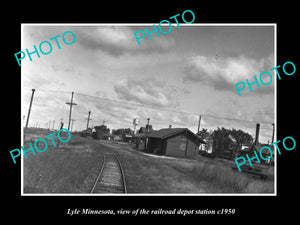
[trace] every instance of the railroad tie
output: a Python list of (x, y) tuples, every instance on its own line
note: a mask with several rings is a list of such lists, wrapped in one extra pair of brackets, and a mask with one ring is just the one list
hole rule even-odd
[(93, 187), (91, 193), (125, 193), (127, 192), (125, 183), (124, 176), (121, 164), (119, 160), (115, 154), (106, 154), (105, 153), (102, 167)]

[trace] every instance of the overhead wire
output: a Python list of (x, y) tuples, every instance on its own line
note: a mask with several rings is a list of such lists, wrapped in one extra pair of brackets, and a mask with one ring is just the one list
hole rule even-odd
[[(214, 115), (210, 115), (202, 113), (195, 113), (182, 111), (169, 109), (165, 108), (152, 106), (141, 104), (134, 103), (128, 102), (112, 99), (96, 96), (86, 94), (78, 92), (74, 92), (74, 94), (83, 96), (97, 99), (116, 103), (129, 105), (137, 107), (141, 107), (148, 108), (156, 110), (164, 111), (169, 112), (178, 113), (196, 116), (200, 116), (209, 118), (220, 119), (236, 121), (243, 122), (258, 123), (258, 121), (241, 119), (227, 117), (223, 117)], [(63, 93), (73, 93), (70, 91), (64, 91), (50, 90), (36, 89), (36, 91), (50, 92)], [(266, 122), (262, 122), (260, 121), (259, 123), (267, 125), (272, 125), (272, 123)], [(32, 90), (30, 89), (25, 89), (28, 90)]]

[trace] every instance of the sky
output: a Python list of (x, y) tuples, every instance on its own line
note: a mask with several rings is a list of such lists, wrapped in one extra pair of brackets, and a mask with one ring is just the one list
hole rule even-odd
[[(260, 141), (266, 143), (272, 139), (272, 124), (274, 120), (274, 81), (269, 86), (263, 86), (259, 89), (253, 85), (253, 93), (247, 88), (238, 94), (233, 84), (247, 80), (254, 81), (254, 74), (258, 77), (261, 72), (270, 71), (275, 81), (276, 75), (270, 69), (276, 66), (274, 60), (274, 25), (268, 25), (226, 25), (181, 24), (179, 29), (175, 23), (168, 34), (151, 33), (152, 41), (146, 36), (140, 40), (139, 46), (133, 33), (146, 28), (150, 31), (154, 29), (152, 24), (122, 25), (103, 24), (93, 25), (23, 24), (21, 50), (31, 52), (44, 41), (50, 41), (53, 51), (47, 55), (31, 54), (32, 62), (27, 56), (21, 61), (22, 89), (22, 114), (23, 122), (26, 120), (32, 89), (36, 89), (34, 96), (30, 118), (29, 126), (47, 127), (50, 120), (51, 128), (59, 129), (59, 124), (62, 118), (67, 129), (70, 106), (65, 103), (71, 101), (71, 92), (75, 92), (73, 101), (77, 104), (72, 108), (73, 131), (86, 129), (88, 111), (91, 111), (90, 127), (105, 123), (110, 129), (125, 128), (133, 128), (133, 118), (140, 118), (138, 127), (146, 125), (148, 117), (155, 130), (168, 127), (188, 127), (193, 133), (197, 131), (199, 115), (201, 115), (200, 129), (204, 128), (212, 131), (218, 127), (241, 129), (254, 136), (256, 123), (261, 123)], [(72, 31), (76, 38), (74, 44), (66, 45), (61, 38), (66, 31)], [(67, 42), (71, 43), (74, 37), (68, 32), (64, 37)], [(44, 43), (41, 50), (48, 52), (50, 47)], [(54, 39), (49, 39), (58, 35), (59, 49)], [(268, 82), (270, 78), (263, 75), (263, 81)], [(163, 30), (169, 30), (167, 26), (163, 26)], [(223, 119), (221, 118), (231, 118), (236, 120)]]

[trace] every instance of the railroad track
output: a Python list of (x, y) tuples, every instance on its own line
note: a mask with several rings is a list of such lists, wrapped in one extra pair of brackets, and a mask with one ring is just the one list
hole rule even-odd
[(121, 164), (119, 159), (116, 154), (112, 153), (107, 153), (103, 155), (103, 163), (101, 169), (91, 190), (90, 193), (127, 193), (125, 178), (125, 175)]

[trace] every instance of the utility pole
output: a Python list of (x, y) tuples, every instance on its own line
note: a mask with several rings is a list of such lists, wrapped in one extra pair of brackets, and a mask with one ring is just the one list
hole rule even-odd
[(55, 120), (53, 120), (52, 126), (52, 130), (54, 130), (54, 128)]
[(198, 123), (197, 134), (199, 133), (200, 129), (201, 115), (199, 115), (199, 119)]
[(26, 124), (26, 129), (28, 126), (28, 124), (30, 116), (31, 108), (34, 94), (35, 90), (36, 89), (32, 89), (32, 94), (30, 102), (30, 106), (29, 107), (27, 119)]
[(70, 130), (70, 126), (71, 118), (72, 106), (74, 105), (78, 105), (75, 103), (73, 103), (73, 98), (74, 92), (72, 92), (71, 102), (69, 103), (68, 101), (66, 104), (70, 105), (69, 119), (68, 126), (68, 130)]
[(195, 147), (195, 151), (198, 146), (198, 151), (199, 149), (198, 143), (199, 144), (198, 140), (199, 136), (198, 136), (200, 129), (201, 115), (199, 115), (199, 119), (198, 123), (197, 134), (196, 132), (197, 139)]
[[(274, 143), (274, 137), (275, 129), (275, 125), (276, 124), (272, 123), (273, 128), (272, 139), (272, 143)], [(273, 151), (274, 145), (272, 145), (271, 149), (272, 148)]]
[(148, 140), (147, 136), (149, 132), (149, 124), (150, 118), (147, 118), (146, 133), (145, 141), (144, 146), (144, 150), (147, 150), (147, 146), (148, 142), (147, 144)]
[(60, 125), (59, 130), (63, 128), (63, 118), (61, 118), (61, 122)]
[(72, 123), (71, 126), (71, 131), (72, 133), (73, 123), (75, 120), (76, 119), (71, 119)]
[(51, 128), (51, 121), (49, 121), (49, 131)]
[(86, 135), (87, 136), (88, 127), (89, 123), (89, 120), (93, 120), (91, 119), (90, 118), (91, 111), (89, 111), (87, 121)]

